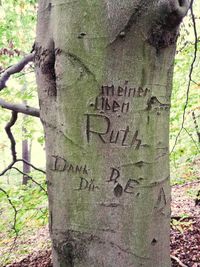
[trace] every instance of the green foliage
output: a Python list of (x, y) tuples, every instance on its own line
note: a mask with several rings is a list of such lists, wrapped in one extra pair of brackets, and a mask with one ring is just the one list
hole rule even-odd
[(171, 225), (173, 229), (179, 231), (182, 235), (186, 229), (192, 230), (192, 226), (194, 222), (195, 221), (189, 220), (188, 221), (187, 216), (183, 215), (182, 218), (178, 219), (180, 220), (172, 219)]
[[(12, 178), (12, 184), (8, 183), (6, 184), (4, 180), (0, 180), (0, 188), (6, 191), (7, 195), (0, 190), (0, 246), (0, 251), (4, 249), (6, 243), (8, 247), (3, 255), (1, 255), (0, 265), (2, 264), (9, 263), (11, 259), (11, 253), (10, 249), (14, 243), (16, 235), (20, 239), (23, 235), (27, 236), (33, 233), (37, 229), (47, 224), (48, 218), (48, 214), (47, 195), (43, 189), (39, 186), (29, 179), (27, 187), (18, 183), (21, 181), (21, 176), (15, 171), (9, 174)], [(30, 174), (46, 191), (45, 177), (39, 173), (34, 172)], [(15, 222), (15, 211), (9, 202), (12, 202), (12, 205), (17, 209), (16, 218)], [(21, 247), (19, 253), (24, 254)], [(25, 250), (25, 245), (23, 247)], [(27, 251), (27, 247), (25, 251)]]
[[(47, 222), (47, 217), (48, 213), (47, 208), (47, 194), (37, 185), (32, 181), (30, 179), (28, 185), (20, 185), (15, 179), (15, 185), (12, 180), (12, 185), (1, 181), (0, 187), (6, 191), (8, 195), (10, 200), (16, 208), (17, 211), (16, 224), (15, 226), (17, 234), (18, 233), (27, 227), (31, 229), (32, 228), (37, 227), (43, 225)], [(0, 228), (0, 232), (1, 232), (13, 235), (15, 232), (13, 228), (14, 222), (14, 211), (10, 204), (6, 195), (0, 190), (0, 209), (1, 213)], [(45, 178), (35, 173), (31, 174), (37, 182), (40, 183), (43, 188), (46, 189)], [(14, 172), (10, 175), (12, 175), (12, 179), (17, 177), (20, 182), (22, 176)]]
[[(33, 0), (2, 0), (0, 6), (0, 72), (7, 68), (9, 66), (17, 62), (31, 51), (35, 38), (36, 15), (37, 1)], [(12, 103), (23, 103), (34, 107), (38, 107), (38, 102), (34, 70), (34, 64), (29, 64), (22, 72), (12, 76), (7, 83), (7, 88), (1, 91), (0, 98)], [(31, 158), (34, 163), (42, 167), (44, 166), (44, 155), (43, 148), (44, 142), (42, 142), (43, 131), (41, 123), (37, 118), (31, 118), (18, 113), (18, 120), (12, 129), (17, 145), (18, 158), (21, 158), (21, 145), (22, 137), (27, 138), (32, 145), (32, 152)], [(7, 136), (2, 129), (0, 137), (0, 152), (2, 156), (0, 158), (0, 170), (10, 163), (11, 159), (10, 150), (10, 144)], [(11, 113), (10, 111), (0, 108), (0, 128), (3, 129), (10, 119)], [(23, 132), (22, 127), (27, 130)], [(34, 151), (38, 152), (36, 156)]]

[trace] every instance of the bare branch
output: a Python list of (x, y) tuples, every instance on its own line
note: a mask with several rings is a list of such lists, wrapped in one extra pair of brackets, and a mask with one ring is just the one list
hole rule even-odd
[(16, 159), (16, 160), (9, 164), (8, 167), (3, 170), (0, 174), (0, 176), (2, 176), (8, 171), (12, 169), (14, 165), (18, 162), (23, 162), (30, 166), (35, 170), (44, 173), (42, 174), (46, 174), (46, 173), (45, 171), (41, 169), (36, 167), (30, 163), (22, 159)]
[(199, 152), (200, 152), (200, 150), (198, 146), (191, 133), (184, 127), (183, 128), (188, 135), (191, 139)]
[(41, 169), (36, 167), (30, 163), (23, 159), (17, 159), (16, 162), (21, 162), (19, 161), (23, 162), (31, 167), (35, 170), (44, 173), (42, 174), (46, 174), (46, 172), (45, 171)]
[(0, 176), (2, 176), (8, 172), (8, 171), (12, 169), (12, 166), (17, 162), (15, 161), (11, 163), (8, 165), (9, 166), (5, 168), (0, 174)]
[(17, 157), (16, 148), (15, 150), (16, 144), (16, 143), (13, 135), (11, 131), (11, 127), (14, 125), (17, 120), (18, 114), (16, 111), (12, 111), (12, 115), (10, 120), (5, 127), (5, 130), (11, 143), (11, 151), (13, 159), (13, 161), (16, 161)]
[(16, 170), (23, 175), (25, 175), (37, 185), (45, 192), (46, 195), (47, 193), (47, 192), (45, 188), (39, 183), (34, 179), (31, 177), (33, 176), (31, 176), (26, 173), (15, 167), (13, 167), (11, 168)]
[(197, 57), (198, 45), (198, 39), (196, 23), (194, 14), (193, 9), (193, 4), (194, 0), (192, 0), (191, 3), (191, 7), (190, 7), (192, 19), (193, 25), (194, 35), (195, 39), (194, 48), (194, 54), (193, 59), (191, 64), (189, 73), (189, 77), (186, 94), (186, 99), (183, 112), (182, 121), (181, 127), (177, 135), (172, 149), (170, 153), (171, 154), (174, 150), (177, 143), (180, 135), (184, 127), (186, 111), (188, 105), (189, 97), (190, 86), (192, 81), (192, 75), (194, 67), (195, 62)]
[(11, 110), (17, 112), (32, 116), (36, 117), (40, 117), (39, 109), (33, 107), (27, 106), (29, 105), (15, 104), (7, 102), (2, 99), (0, 99), (0, 106), (3, 108)]
[(33, 61), (34, 59), (35, 53), (32, 53), (26, 56), (20, 61), (16, 64), (10, 67), (3, 73), (1, 78), (0, 81), (0, 91), (4, 88), (6, 87), (6, 83), (8, 79), (9, 79), (12, 74), (19, 73), (28, 63)]
[(174, 255), (170, 255), (171, 259), (175, 260), (179, 265), (179, 266), (184, 267), (188, 267), (188, 266), (184, 264), (179, 260), (181, 259), (179, 259), (175, 256)]

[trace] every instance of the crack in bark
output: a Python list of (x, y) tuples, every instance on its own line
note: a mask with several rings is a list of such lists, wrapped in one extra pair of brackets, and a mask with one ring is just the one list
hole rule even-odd
[(133, 162), (121, 165), (116, 168), (124, 168), (122, 167), (126, 168), (124, 167), (135, 166), (133, 165), (140, 167), (141, 167), (146, 164), (154, 164), (158, 162), (154, 161), (150, 162), (140, 161), (136, 161), (138, 162)]
[(74, 141), (67, 135), (61, 130), (56, 129), (58, 130), (57, 131), (63, 135), (71, 144), (80, 149), (84, 151), (86, 151), (85, 148), (78, 144)]
[(133, 252), (128, 249), (123, 248), (117, 244), (113, 242), (109, 242), (111, 245), (117, 248), (124, 253), (132, 255), (137, 258), (144, 260), (146, 260), (151, 259), (149, 257), (141, 256)]
[(85, 72), (87, 74), (92, 76), (95, 82), (96, 81), (98, 83), (95, 75), (83, 61), (81, 58), (74, 54), (70, 52), (64, 52), (65, 55), (71, 60), (72, 60), (80, 65)]
[(146, 7), (147, 3), (147, 1), (145, 0), (141, 0), (138, 4), (134, 9), (134, 10), (129, 18), (127, 22), (124, 26), (116, 36), (112, 41), (111, 39), (111, 41), (108, 46), (109, 46), (116, 42), (117, 40), (125, 38), (127, 34), (135, 23), (136, 23), (138, 18), (141, 16), (143, 9), (143, 7)]
[(105, 203), (101, 202), (103, 203), (99, 203), (100, 206), (107, 207), (115, 208), (121, 206), (119, 203)]
[(169, 104), (161, 103), (156, 96), (152, 96), (152, 97), (148, 99), (147, 104), (147, 110), (152, 110), (154, 108), (158, 108), (165, 109), (165, 110), (169, 109), (171, 105)]

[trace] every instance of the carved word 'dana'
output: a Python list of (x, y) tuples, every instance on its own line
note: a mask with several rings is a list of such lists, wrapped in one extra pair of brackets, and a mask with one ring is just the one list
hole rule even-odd
[(101, 142), (105, 144), (113, 144), (118, 145), (124, 147), (135, 147), (135, 149), (139, 149), (140, 145), (141, 145), (141, 141), (138, 137), (138, 130), (134, 131), (130, 130), (130, 129), (129, 125), (121, 129), (112, 129), (111, 125), (111, 121), (109, 117), (104, 115), (96, 114), (85, 114), (86, 118), (86, 132), (87, 142), (90, 143), (92, 139), (92, 135), (98, 137)]
[(51, 170), (55, 171), (59, 171), (62, 172), (66, 171), (70, 173), (70, 172), (74, 174), (79, 174), (88, 175), (88, 170), (86, 165), (79, 165), (70, 163), (66, 160), (63, 158), (59, 156), (52, 155), (51, 162)]

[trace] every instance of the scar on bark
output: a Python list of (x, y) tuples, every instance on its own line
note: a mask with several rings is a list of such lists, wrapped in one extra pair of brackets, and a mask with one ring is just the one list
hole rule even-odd
[(81, 67), (85, 74), (90, 75), (92, 76), (94, 81), (97, 82), (97, 80), (95, 74), (96, 73), (93, 73), (83, 60), (84, 59), (82, 59), (78, 56), (75, 54), (70, 52), (66, 52), (65, 54), (71, 62), (80, 66)]
[(151, 110), (155, 108), (159, 108), (161, 109), (168, 110), (170, 108), (170, 104), (165, 104), (160, 102), (157, 97), (153, 96), (149, 99), (148, 98), (147, 105), (147, 110)]
[(168, 47), (176, 42), (178, 35), (178, 29), (181, 22), (188, 10), (190, 5), (188, 0), (170, 0), (162, 3), (161, 4), (158, 11), (159, 15), (159, 16), (154, 23), (149, 32), (148, 36), (148, 43), (156, 48), (157, 52), (161, 49), (164, 48)]
[(76, 261), (76, 263), (84, 261), (86, 257), (87, 253), (87, 249), (88, 245), (96, 238), (92, 234), (88, 234), (78, 231), (69, 230), (65, 232), (62, 232), (62, 237), (58, 240), (53, 238), (53, 247), (57, 254), (59, 258), (59, 261), (63, 267), (73, 267)]
[(54, 42), (51, 38), (48, 43), (46, 48), (41, 46), (38, 46), (40, 45), (36, 43), (35, 46), (35, 64), (40, 70), (43, 76), (44, 75), (45, 76), (45, 80), (48, 80), (48, 91), (47, 89), (48, 96), (53, 96), (54, 98), (57, 94), (56, 82), (55, 63), (55, 56), (56, 58), (55, 51), (55, 47)]

